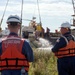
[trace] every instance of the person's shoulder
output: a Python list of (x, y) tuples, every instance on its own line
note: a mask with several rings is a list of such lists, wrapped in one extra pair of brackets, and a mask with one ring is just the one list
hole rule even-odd
[(1, 42), (7, 39), (7, 37), (2, 37), (1, 39), (0, 37), (0, 42)]
[(22, 41), (23, 41), (25, 45), (29, 45), (29, 43), (26, 39), (22, 39)]
[(61, 35), (56, 41), (57, 42), (58, 42), (64, 39), (63, 38)]
[(6, 41), (6, 37), (2, 37), (1, 39), (0, 37), (0, 43), (2, 43), (5, 39)]
[(60, 36), (56, 41), (57, 43), (61, 43), (66, 41), (67, 42), (68, 42), (65, 36)]
[(71, 35), (73, 41), (74, 40), (75, 42), (75, 36), (73, 35)]
[(75, 36), (71, 34), (68, 35), (64, 37), (69, 41), (71, 40), (75, 41)]

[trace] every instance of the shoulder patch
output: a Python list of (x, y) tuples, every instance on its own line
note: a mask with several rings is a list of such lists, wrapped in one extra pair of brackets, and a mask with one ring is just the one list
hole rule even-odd
[(60, 38), (55, 41), (57, 42), (61, 41), (60, 40)]

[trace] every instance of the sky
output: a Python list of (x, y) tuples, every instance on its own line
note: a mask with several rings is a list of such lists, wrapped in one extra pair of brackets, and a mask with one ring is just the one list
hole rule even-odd
[[(46, 27), (50, 28), (51, 33), (52, 32), (55, 32), (55, 30), (59, 30), (60, 25), (64, 22), (69, 21), (67, 22), (72, 23), (72, 22), (73, 17), (71, 15), (75, 14), (74, 13), (73, 9), (72, 0), (38, 0), (39, 2), (39, 6), (41, 18), (42, 26), (46, 31)], [(23, 0), (23, 8), (22, 15), (22, 19), (27, 19), (31, 20), (34, 15), (36, 18), (36, 22), (38, 23), (40, 22), (39, 17), (38, 9), (37, 4), (37, 0)], [(17, 15), (21, 16), (21, 8), (22, 0), (9, 0), (7, 8), (3, 19), (2, 26), (1, 24), (2, 29), (6, 29), (4, 28), (7, 27), (6, 21), (8, 17), (9, 16), (14, 14)], [(0, 0), (0, 19), (1, 21), (4, 11), (7, 1), (8, 0)], [(29, 23), (30, 21), (23, 20), (22, 23), (24, 26), (29, 26)]]

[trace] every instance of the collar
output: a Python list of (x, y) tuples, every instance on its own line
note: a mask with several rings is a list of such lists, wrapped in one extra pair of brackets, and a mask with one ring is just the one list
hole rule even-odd
[(71, 33), (71, 32), (66, 32), (66, 33), (62, 35), (65, 36), (72, 34)]
[(10, 32), (9, 36), (13, 35), (11, 36), (15, 35), (13, 36), (17, 36), (19, 35), (13, 32)]

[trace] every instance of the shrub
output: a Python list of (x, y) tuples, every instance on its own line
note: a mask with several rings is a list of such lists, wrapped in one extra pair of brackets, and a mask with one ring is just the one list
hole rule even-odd
[(40, 50), (34, 49), (34, 62), (31, 64), (29, 72), (29, 75), (57, 75), (57, 66), (56, 59), (53, 53), (52, 52), (47, 50), (48, 51), (44, 50)]

